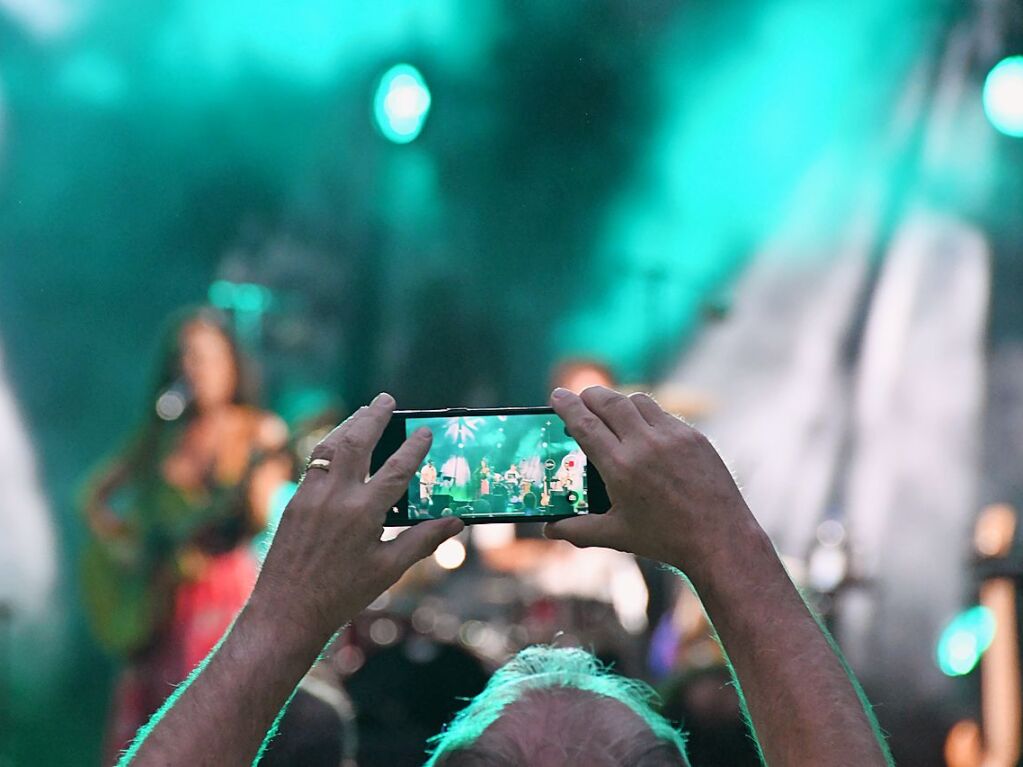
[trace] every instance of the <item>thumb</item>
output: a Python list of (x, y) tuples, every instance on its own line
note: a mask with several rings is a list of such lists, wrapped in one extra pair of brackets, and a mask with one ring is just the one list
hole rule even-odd
[(441, 543), (460, 532), (464, 527), (462, 521), (454, 516), (420, 523), (407, 529), (385, 545), (395, 563), (402, 573), (417, 562), (433, 553)]
[(544, 534), (548, 539), (565, 540), (578, 547), (599, 547), (620, 548), (618, 526), (615, 519), (610, 512), (605, 514), (577, 516), (547, 523), (544, 529)]

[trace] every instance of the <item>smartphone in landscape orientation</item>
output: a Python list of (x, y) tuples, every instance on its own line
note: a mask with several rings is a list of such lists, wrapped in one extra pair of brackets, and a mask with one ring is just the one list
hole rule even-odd
[(431, 449), (411, 480), (405, 495), (388, 515), (386, 525), (403, 526), (443, 516), (457, 516), (469, 524), (489, 522), (542, 521), (607, 511), (610, 506), (604, 483), (575, 440), (567, 433), (564, 422), (548, 407), (518, 408), (459, 409), (395, 412), (373, 454), (372, 469), (373, 473), (416, 429), (428, 427), (434, 436)]

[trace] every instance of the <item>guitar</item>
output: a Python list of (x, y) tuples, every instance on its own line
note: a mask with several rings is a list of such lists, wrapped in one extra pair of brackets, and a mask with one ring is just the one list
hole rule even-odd
[[(238, 514), (238, 504), (246, 482), (234, 487), (220, 489), (211, 496), (212, 503), (202, 505), (200, 513), (173, 487), (166, 485), (154, 488), (144, 500), (136, 487), (120, 492), (115, 508), (126, 522), (119, 534), (112, 536), (91, 535), (83, 548), (80, 564), (83, 603), (90, 628), (99, 645), (114, 656), (131, 657), (150, 647), (168, 623), (172, 615), (175, 590), (185, 575), (185, 565), (196, 550), (192, 542), (206, 530), (233, 523)], [(162, 510), (159, 524), (144, 523), (143, 506)]]

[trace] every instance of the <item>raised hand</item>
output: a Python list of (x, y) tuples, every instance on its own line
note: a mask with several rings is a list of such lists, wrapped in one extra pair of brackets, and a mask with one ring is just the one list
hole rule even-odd
[[(322, 440), (310, 457), (311, 465), (282, 518), (253, 594), (253, 602), (274, 604), (281, 617), (311, 627), (327, 638), (391, 585), (414, 563), (432, 553), (438, 545), (462, 529), (461, 520), (450, 518), (424, 522), (401, 533), (396, 539), (385, 543), (380, 540), (387, 511), (398, 501), (431, 445), (431, 433), (425, 428), (414, 433), (369, 480), (371, 454), (390, 418), (396, 403), (390, 395), (381, 394), (368, 406), (364, 406)], [(330, 464), (318, 469), (324, 460)]]
[(607, 514), (576, 517), (547, 524), (546, 537), (564, 539), (578, 546), (605, 546), (651, 558), (688, 570), (699, 567), (721, 547), (727, 547), (736, 533), (754, 531), (758, 528), (728, 469), (706, 437), (680, 419), (665, 412), (646, 394), (625, 395), (603, 387), (590, 387), (578, 395), (561, 388), (552, 393), (552, 405), (603, 477), (613, 506)]

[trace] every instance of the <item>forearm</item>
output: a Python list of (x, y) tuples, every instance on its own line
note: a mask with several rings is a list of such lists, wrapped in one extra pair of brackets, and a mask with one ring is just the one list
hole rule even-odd
[(887, 765), (891, 760), (876, 731), (876, 727), (838, 655), (791, 582), (766, 535), (751, 518), (748, 524), (730, 532), (729, 546), (712, 553), (713, 563), (689, 573), (729, 658), (766, 761), (771, 767), (812, 765)]
[(140, 731), (135, 742), (121, 762), (122, 766), (143, 767), (171, 765), (236, 765), (251, 764), (275, 718), (318, 655), (326, 639), (289, 625), (254, 598), (245, 608), (218, 647), (168, 701), (150, 723)]
[(373, 449), (394, 411), (394, 398), (382, 394), (319, 442), (310, 456), (310, 468), (282, 517), (250, 600), (217, 649), (140, 734), (121, 764), (143, 767), (170, 765), (244, 765), (252, 762), (275, 718), (332, 634), (394, 583), (414, 563), (433, 553), (440, 543), (463, 529), (459, 519), (425, 520), (388, 542), (381, 541), (388, 510), (398, 501), (430, 448), (430, 430), (419, 429), (367, 480)]

